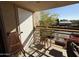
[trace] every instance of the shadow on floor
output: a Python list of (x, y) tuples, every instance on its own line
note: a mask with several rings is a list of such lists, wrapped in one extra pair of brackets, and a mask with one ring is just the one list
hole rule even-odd
[(57, 57), (66, 57), (62, 55), (64, 54), (63, 53), (54, 49), (51, 49), (49, 52), (50, 55)]

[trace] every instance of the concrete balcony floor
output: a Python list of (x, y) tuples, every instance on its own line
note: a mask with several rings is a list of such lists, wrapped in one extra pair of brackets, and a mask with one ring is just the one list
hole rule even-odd
[[(47, 49), (43, 48), (40, 50), (37, 49), (34, 44), (31, 44), (30, 47), (29, 47), (24, 50), (28, 53), (26, 53), (26, 57), (67, 57), (67, 54), (65, 49), (64, 48), (64, 47), (57, 45), (53, 42), (55, 41), (53, 39), (52, 42), (51, 47)], [(52, 48), (54, 51), (53, 50), (53, 55), (50, 55), (49, 52)], [(19, 56), (19, 57), (23, 57), (23, 56), (22, 52)], [(50, 42), (49, 41), (49, 43), (50, 43)]]

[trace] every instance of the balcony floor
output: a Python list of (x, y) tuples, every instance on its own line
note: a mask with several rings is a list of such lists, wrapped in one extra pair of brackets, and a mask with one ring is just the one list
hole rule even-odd
[[(55, 44), (53, 40), (52, 46), (51, 44), (51, 48), (50, 46), (48, 49), (43, 48), (40, 50), (37, 49), (34, 44), (30, 44), (32, 45), (28, 48), (24, 50), (28, 53), (26, 53), (26, 57), (67, 57), (66, 50), (61, 46)], [(49, 54), (49, 51), (52, 51), (53, 53), (53, 55)], [(18, 56), (22, 57), (24, 55), (21, 54)]]

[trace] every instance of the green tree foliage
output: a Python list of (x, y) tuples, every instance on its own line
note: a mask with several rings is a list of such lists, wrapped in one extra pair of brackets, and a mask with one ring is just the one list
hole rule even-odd
[(50, 14), (48, 11), (43, 11), (45, 12), (41, 12), (41, 17), (40, 24), (41, 26), (45, 26), (45, 28), (42, 28), (40, 31), (41, 38), (44, 36), (51, 36), (52, 34), (52, 29), (50, 30), (44, 30), (48, 28), (49, 25), (51, 28), (52, 24), (57, 24), (58, 21), (59, 23), (58, 14), (55, 13), (51, 15)]
[(51, 15), (50, 16), (49, 12), (45, 11), (47, 12), (41, 12), (41, 16), (40, 25), (43, 26), (52, 26), (49, 24), (56, 24), (56, 23), (58, 20), (58, 14), (55, 13)]

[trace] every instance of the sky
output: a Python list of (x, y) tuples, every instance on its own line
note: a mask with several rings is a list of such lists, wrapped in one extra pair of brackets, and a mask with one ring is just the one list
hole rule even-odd
[(50, 15), (54, 13), (58, 14), (59, 15), (58, 18), (61, 19), (76, 20), (79, 20), (79, 3), (70, 5), (62, 7), (61, 7), (50, 9), (49, 10)]

